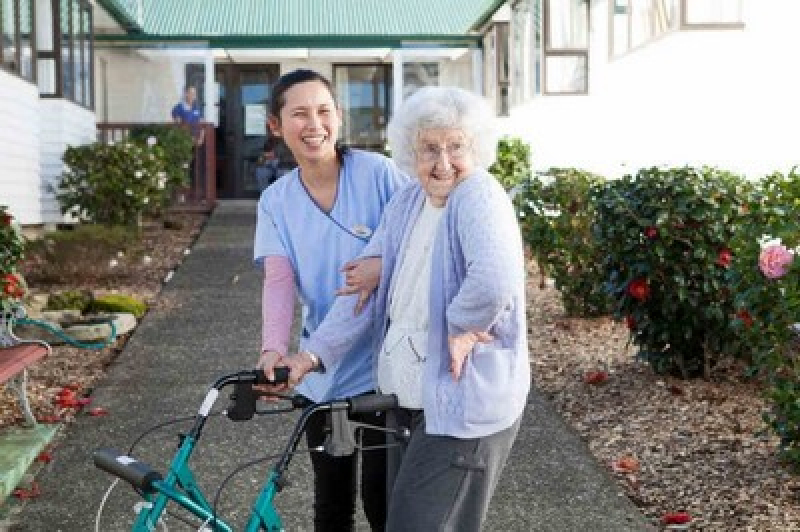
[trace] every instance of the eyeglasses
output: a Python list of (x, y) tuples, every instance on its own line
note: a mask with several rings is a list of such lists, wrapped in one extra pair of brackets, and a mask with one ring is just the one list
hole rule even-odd
[(444, 148), (440, 145), (434, 144), (422, 144), (415, 149), (416, 155), (421, 161), (430, 163), (437, 161), (442, 157), (445, 152), (450, 160), (460, 160), (464, 158), (469, 154), (470, 146), (468, 143), (456, 142), (447, 144)]

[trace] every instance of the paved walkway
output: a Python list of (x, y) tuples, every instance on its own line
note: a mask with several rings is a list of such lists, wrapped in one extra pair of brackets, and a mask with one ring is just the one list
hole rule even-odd
[[(95, 515), (112, 478), (93, 467), (90, 453), (101, 446), (125, 450), (147, 429), (159, 423), (195, 413), (215, 376), (252, 366), (257, 356), (260, 336), (260, 277), (250, 261), (255, 217), (255, 202), (223, 202), (214, 212), (190, 254), (164, 289), (158, 306), (147, 315), (93, 394), (93, 405), (107, 408), (111, 414), (101, 418), (81, 417), (58, 437), (54, 460), (38, 474), (42, 495), (23, 504), (16, 503), (8, 529), (17, 532), (85, 532), (95, 530)], [(486, 530), (562, 532), (638, 532), (651, 530), (646, 520), (592, 457), (583, 441), (567, 425), (540, 394), (533, 392), (509, 463), (494, 497)], [(249, 423), (234, 423), (221, 416), (210, 419), (192, 462), (202, 488), (213, 496), (223, 479), (238, 465), (277, 450), (292, 426), (286, 415), (263, 416)], [(302, 454), (294, 460), (288, 476), (293, 483), (278, 496), (279, 507), (288, 531), (309, 531), (311, 500), (309, 460)], [(269, 465), (269, 461), (236, 474), (223, 490), (218, 507), (222, 516), (232, 516), (237, 528), (243, 528), (244, 518)], [(136, 498), (127, 484), (119, 483), (109, 496), (97, 531), (112, 532), (127, 530)], [(177, 434), (188, 426), (184, 423), (153, 432), (138, 444), (134, 454), (152, 465), (166, 464), (178, 441)], [(169, 530), (195, 530), (172, 518)], [(360, 517), (358, 532), (369, 530)], [(221, 397), (215, 410), (228, 403)]]

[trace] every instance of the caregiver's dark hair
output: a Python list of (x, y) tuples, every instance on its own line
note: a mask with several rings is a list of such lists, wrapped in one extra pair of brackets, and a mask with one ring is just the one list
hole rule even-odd
[[(269, 107), (269, 113), (280, 122), (280, 113), (286, 102), (285, 94), (289, 89), (298, 84), (312, 81), (316, 81), (322, 83), (331, 95), (338, 109), (338, 100), (332, 84), (325, 76), (313, 70), (307, 69), (296, 69), (282, 75), (272, 88), (272, 92)], [(349, 148), (343, 145), (337, 140), (335, 146), (336, 153), (340, 164), (343, 164), (343, 157)]]

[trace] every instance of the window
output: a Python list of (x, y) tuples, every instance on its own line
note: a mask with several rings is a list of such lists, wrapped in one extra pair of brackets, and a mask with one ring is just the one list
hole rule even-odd
[(613, 0), (612, 4), (611, 25), (611, 56), (618, 56), (652, 41), (669, 32), (676, 30), (678, 26), (678, 0)]
[(0, 0), (0, 37), (2, 41), (0, 49), (0, 67), (30, 81), (36, 81), (36, 75), (33, 67), (36, 57), (36, 46), (34, 32), (34, 6), (35, 0)]
[(683, 28), (743, 28), (743, 0), (690, 0), (681, 0), (682, 6), (682, 12), (681, 23)]
[(544, 37), (543, 66), (544, 94), (586, 94), (588, 89), (589, 4), (588, 0), (544, 0)]
[[(484, 36), (484, 46), (485, 54), (484, 71), (485, 95), (494, 101), (496, 111), (499, 116), (505, 116), (509, 115), (510, 99), (510, 90), (512, 74), (511, 69), (509, 22), (495, 22), (492, 27)], [(519, 53), (519, 49), (515, 47), (514, 52)]]
[(48, 28), (45, 22), (40, 21), (37, 60), (37, 74), (40, 96), (47, 97), (64, 98), (90, 109), (94, 107), (92, 10), (88, 0), (53, 0), (52, 5), (54, 10), (52, 27)]
[[(392, 74), (390, 65), (380, 64), (335, 64), (333, 68), (336, 91), (343, 109), (343, 124), (340, 131), (341, 139), (346, 145), (373, 150), (382, 150), (385, 146), (385, 132), (390, 105), (390, 94)], [(416, 71), (417, 74), (429, 74), (425, 68)], [(425, 81), (418, 76), (417, 80)]]
[(743, 0), (610, 0), (610, 50), (611, 56), (619, 56), (648, 43), (670, 32), (685, 29), (741, 28), (743, 24)]

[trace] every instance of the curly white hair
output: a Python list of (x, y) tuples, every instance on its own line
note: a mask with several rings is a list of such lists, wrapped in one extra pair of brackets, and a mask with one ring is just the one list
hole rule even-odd
[(498, 137), (495, 115), (485, 99), (474, 93), (460, 88), (431, 86), (420, 88), (407, 98), (395, 112), (387, 128), (387, 135), (392, 157), (399, 168), (411, 175), (415, 175), (416, 156), (414, 150), (417, 139), (421, 131), (432, 129), (456, 129), (461, 131), (469, 141), (474, 159), (478, 166), (488, 169), (495, 160)]

